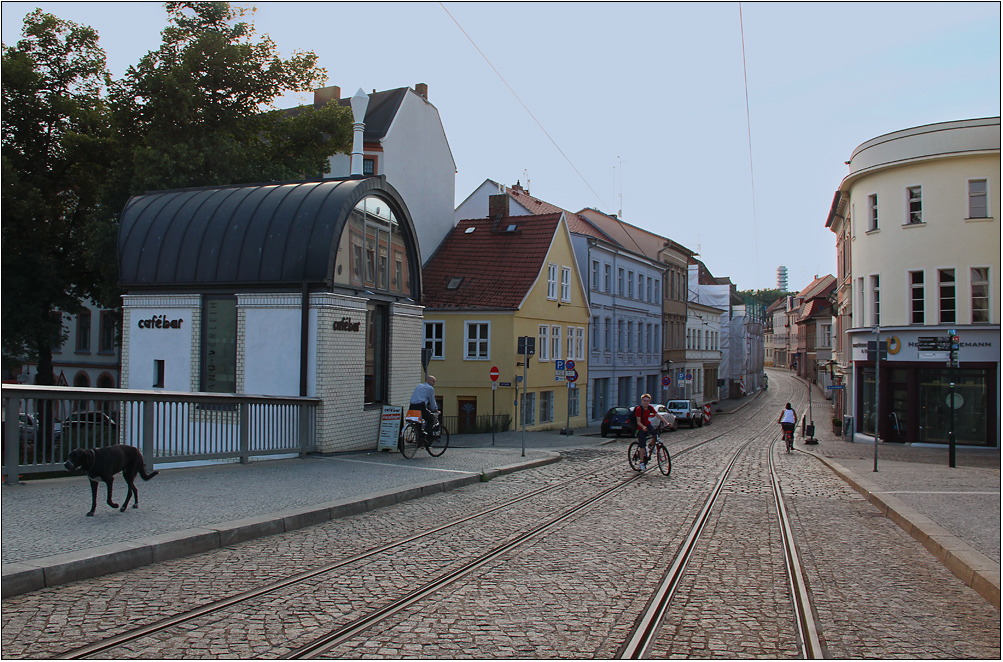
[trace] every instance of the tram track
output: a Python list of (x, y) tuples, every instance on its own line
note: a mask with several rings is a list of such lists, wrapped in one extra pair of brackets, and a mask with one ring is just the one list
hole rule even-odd
[[(290, 576), (105, 639), (61, 654), (59, 659), (80, 659), (107, 653), (126, 644), (169, 631), (186, 623), (195, 628), (193, 621), (242, 604), (250, 605), (274, 592), (301, 584), (326, 573), (333, 572), (398, 549), (451, 528), (464, 525), (517, 504), (609, 472), (613, 468), (626, 464), (618, 453), (616, 461), (602, 463), (592, 471), (532, 491), (509, 500), (361, 553)], [(563, 509), (540, 524), (513, 536), (505, 542), (423, 582), (385, 605), (378, 607), (320, 635), (312, 634), (307, 642), (290, 645), (283, 657), (305, 659), (323, 655), (341, 643), (380, 623), (386, 622), (403, 610), (438, 592), (516, 549), (561, 526), (635, 482), (643, 475), (635, 473)], [(700, 514), (666, 574), (666, 578), (652, 597), (631, 638), (623, 647), (621, 657), (635, 658), (643, 655), (658, 632), (658, 623), (670, 602), (694, 547), (732, 468), (744, 450), (763, 437), (757, 435), (737, 449), (720, 475)], [(675, 440), (670, 445), (674, 457), (683, 456), (717, 440), (726, 432), (701, 439)], [(803, 631), (810, 631), (812, 624), (799, 618)], [(794, 560), (787, 561), (790, 568), (798, 565), (795, 547)], [(780, 501), (779, 481), (775, 480), (775, 488)], [(804, 592), (798, 592), (800, 602), (805, 603)], [(805, 648), (811, 652), (819, 647)]]

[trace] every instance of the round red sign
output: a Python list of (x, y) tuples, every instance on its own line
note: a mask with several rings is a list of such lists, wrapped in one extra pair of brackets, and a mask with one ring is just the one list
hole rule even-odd
[(489, 372), (489, 375), (492, 381), (497, 381), (498, 378), (500, 373), (499, 374), (499, 369), (496, 367), (492, 367)]

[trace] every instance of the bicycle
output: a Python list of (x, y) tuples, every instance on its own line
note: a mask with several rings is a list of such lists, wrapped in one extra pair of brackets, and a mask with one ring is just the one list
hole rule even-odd
[(789, 455), (793, 450), (794, 438), (794, 431), (792, 426), (791, 428), (783, 430), (782, 435), (786, 447), (786, 451)]
[[(671, 460), (669, 452), (658, 436), (663, 428), (658, 428), (653, 431), (647, 442), (648, 460), (649, 462), (653, 454), (657, 458), (657, 462), (660, 470), (663, 475), (668, 476), (671, 471)], [(642, 458), (641, 451), (643, 450), (639, 442), (635, 441), (628, 446), (628, 460), (632, 469), (636, 471), (641, 471), (640, 466), (642, 462)]]
[(431, 435), (425, 433), (420, 415), (413, 416), (411, 411), (409, 411), (403, 428), (401, 432), (400, 447), (402, 455), (409, 459), (413, 458), (419, 448), (424, 447), (431, 456), (436, 457), (441, 456), (449, 445), (449, 432), (441, 422)]

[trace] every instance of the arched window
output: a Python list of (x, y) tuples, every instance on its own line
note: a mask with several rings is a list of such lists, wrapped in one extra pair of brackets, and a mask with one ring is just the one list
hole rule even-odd
[(91, 384), (89, 375), (85, 371), (80, 371), (74, 376), (73, 385), (75, 387), (82, 388), (89, 387)]
[(335, 284), (381, 293), (415, 299), (411, 271), (416, 253), (413, 248), (409, 251), (396, 214), (387, 200), (375, 195), (368, 195), (356, 204), (341, 235), (337, 254), (334, 280)]

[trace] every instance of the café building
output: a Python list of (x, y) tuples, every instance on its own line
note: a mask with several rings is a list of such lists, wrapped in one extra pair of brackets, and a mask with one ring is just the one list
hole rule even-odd
[(132, 197), (122, 213), (118, 245), (121, 284), (127, 293), (123, 298), (122, 387), (137, 389), (161, 388), (171, 391), (319, 397), (316, 425), (317, 450), (323, 453), (372, 449), (377, 439), (382, 405), (406, 403), (414, 386), (422, 379), (421, 261), (414, 225), (404, 200), (384, 176), (353, 175), (347, 178), (160, 191)]

